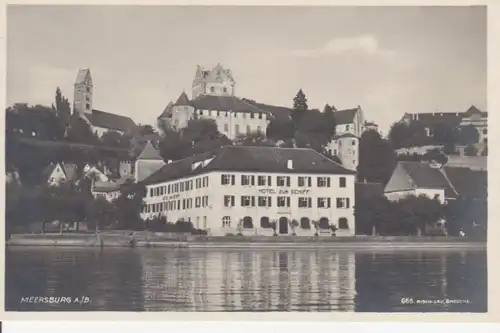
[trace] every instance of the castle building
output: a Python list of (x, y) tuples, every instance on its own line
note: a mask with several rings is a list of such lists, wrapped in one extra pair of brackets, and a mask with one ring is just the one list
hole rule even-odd
[(337, 227), (336, 236), (355, 236), (354, 198), (355, 192), (355, 172), (347, 169), (311, 149), (266, 147), (225, 146), (217, 149), (166, 164), (142, 182), (147, 188), (144, 208), (141, 215), (143, 219), (165, 216), (168, 222), (175, 222), (179, 220), (191, 221), (195, 227), (206, 231), (210, 235), (219, 236), (241, 233), (245, 235), (273, 235), (272, 222), (276, 222), (276, 233), (283, 235), (293, 234), (311, 236), (315, 234), (332, 236), (331, 226)]
[[(186, 127), (189, 120), (196, 118), (201, 119), (212, 119), (216, 122), (220, 133), (233, 140), (239, 135), (259, 131), (265, 134), (269, 122), (273, 119), (291, 119), (292, 108), (265, 104), (234, 96), (236, 82), (230, 70), (224, 68), (218, 63), (211, 71), (198, 66), (192, 86), (192, 97), (191, 101), (184, 91), (175, 102), (169, 102), (157, 120), (159, 129), (170, 128), (177, 130)], [(330, 153), (338, 156), (343, 164), (351, 170), (355, 170), (359, 161), (358, 151), (359, 139), (366, 128), (362, 109), (358, 106), (357, 108), (335, 111), (337, 137), (327, 147)]]
[(125, 133), (129, 133), (135, 130), (136, 125), (131, 118), (119, 115), (98, 110), (93, 108), (93, 100), (94, 86), (92, 80), (90, 69), (80, 69), (74, 84), (74, 94), (73, 111), (75, 112), (90, 125), (92, 131), (100, 137), (106, 132), (111, 131), (115, 131), (121, 134)]

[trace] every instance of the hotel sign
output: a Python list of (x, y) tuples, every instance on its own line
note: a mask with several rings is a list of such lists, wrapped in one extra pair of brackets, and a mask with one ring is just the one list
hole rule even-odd
[(305, 195), (309, 193), (311, 191), (308, 189), (290, 189), (292, 190), (286, 189), (276, 189), (269, 188), (265, 189), (259, 189), (259, 193), (262, 194), (270, 194), (289, 195)]

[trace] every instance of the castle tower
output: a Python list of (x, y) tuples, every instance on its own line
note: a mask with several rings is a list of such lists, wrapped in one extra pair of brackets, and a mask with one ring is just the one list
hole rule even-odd
[(93, 107), (93, 85), (91, 76), (90, 69), (80, 69), (77, 76), (76, 80), (74, 84), (74, 110), (80, 114), (91, 114)]
[(155, 149), (149, 140), (146, 145), (135, 161), (135, 181), (139, 182), (143, 180), (151, 175), (158, 170), (165, 164), (162, 158), (157, 150)]
[(171, 111), (172, 115), (171, 120), (171, 124), (172, 128), (176, 130), (182, 128), (186, 127), (189, 120), (193, 118), (195, 110), (185, 92), (182, 93), (177, 100), (172, 106), (172, 110)]
[(211, 70), (205, 69), (198, 65), (192, 85), (192, 99), (194, 99), (200, 95), (204, 94), (206, 95), (229, 96), (234, 96), (235, 92), (235, 81), (230, 70), (228, 69), (224, 69), (219, 63)]

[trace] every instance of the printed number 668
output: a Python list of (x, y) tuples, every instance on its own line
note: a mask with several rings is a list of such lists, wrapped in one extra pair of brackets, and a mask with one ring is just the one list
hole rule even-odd
[(411, 298), (401, 298), (401, 304), (413, 304), (414, 302), (415, 301)]

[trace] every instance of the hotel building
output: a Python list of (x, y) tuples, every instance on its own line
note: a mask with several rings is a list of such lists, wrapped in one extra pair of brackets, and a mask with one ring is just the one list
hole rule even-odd
[(160, 169), (141, 182), (146, 185), (147, 193), (144, 199), (145, 205), (141, 214), (143, 220), (164, 215), (169, 223), (181, 220), (192, 222), (195, 228), (206, 230), (209, 235), (222, 236), (229, 234), (260, 235), (272, 236), (274, 232), (271, 226), (276, 222), (276, 233), (282, 235), (294, 234), (311, 236), (317, 233), (321, 235), (332, 235), (331, 225), (336, 227), (335, 236), (355, 236), (354, 203), (355, 185), (355, 173), (334, 162), (311, 149), (263, 147), (225, 146), (215, 150), (163, 165)]

